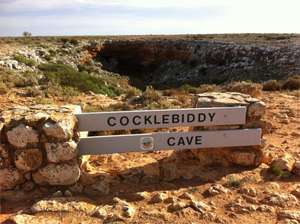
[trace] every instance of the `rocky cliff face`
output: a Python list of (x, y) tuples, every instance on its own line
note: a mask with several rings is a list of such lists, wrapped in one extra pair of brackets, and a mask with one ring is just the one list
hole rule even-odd
[(135, 40), (133, 41), (107, 41), (102, 44), (90, 48), (97, 60), (101, 61), (106, 69), (123, 74), (128, 75), (134, 78), (141, 79), (147, 84), (151, 84), (157, 87), (162, 87), (179, 86), (185, 83), (191, 84), (210, 83), (220, 83), (233, 80), (246, 80), (261, 81), (271, 79), (280, 79), (300, 71), (300, 47), (295, 45), (270, 46), (253, 44), (241, 44), (209, 41), (177, 40), (153, 40), (147, 41)]

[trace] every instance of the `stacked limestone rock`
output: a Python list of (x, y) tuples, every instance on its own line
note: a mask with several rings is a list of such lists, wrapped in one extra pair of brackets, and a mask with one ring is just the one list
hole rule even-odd
[(81, 108), (74, 106), (69, 106), (59, 107), (40, 105), (42, 106), (22, 107), (16, 107), (8, 109), (0, 113), (1, 134), (0, 157), (0, 192), (12, 190), (18, 190), (29, 191), (44, 186), (59, 186), (71, 185), (78, 181), (81, 172), (78, 163), (78, 158), (77, 143), (79, 139), (78, 131), (76, 131), (77, 121), (74, 115)]
[[(200, 108), (203, 107), (222, 107), (245, 106), (247, 109), (246, 120), (246, 124), (242, 125), (229, 125), (221, 126), (199, 127), (193, 129), (200, 130), (216, 130), (233, 129), (256, 128), (262, 128), (263, 132), (264, 133), (268, 131), (268, 123), (262, 120), (265, 113), (266, 106), (263, 102), (256, 98), (251, 97), (250, 95), (234, 92), (221, 93), (217, 92), (211, 93), (205, 93), (196, 95), (194, 102), (194, 107)], [(246, 147), (218, 148), (219, 149), (208, 149), (192, 150), (193, 154), (205, 165), (218, 164), (227, 165), (258, 166), (262, 161), (263, 157), (262, 146), (248, 146)]]

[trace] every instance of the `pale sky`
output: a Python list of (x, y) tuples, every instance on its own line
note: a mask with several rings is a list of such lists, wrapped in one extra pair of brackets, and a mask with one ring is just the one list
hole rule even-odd
[(300, 33), (300, 0), (0, 0), (0, 36), (10, 36), (21, 35), (23, 31), (28, 31), (35, 35), (108, 35), (131, 34), (194, 34), (217, 33)]

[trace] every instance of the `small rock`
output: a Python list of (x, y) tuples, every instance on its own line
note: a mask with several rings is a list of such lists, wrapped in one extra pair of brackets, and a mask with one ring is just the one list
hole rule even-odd
[(123, 208), (123, 212), (124, 216), (128, 218), (132, 218), (133, 217), (135, 213), (135, 209), (134, 207), (129, 205), (125, 205)]
[(111, 210), (112, 210), (112, 206), (104, 205), (106, 206), (98, 207), (97, 207), (93, 215), (95, 217), (102, 218), (100, 219), (105, 219), (108, 215), (108, 211)]
[(37, 184), (44, 185), (48, 184), (53, 185), (71, 185), (75, 183), (79, 180), (80, 174), (81, 173), (78, 164), (71, 164), (73, 165), (67, 164), (49, 164), (44, 167), (40, 168), (37, 172), (33, 173), (33, 179)]
[(51, 197), (62, 197), (63, 195), (63, 193), (59, 190), (57, 191), (51, 195), (53, 196)]
[(201, 201), (192, 201), (191, 206), (193, 209), (201, 213), (204, 213), (208, 211), (210, 211), (213, 209), (210, 206), (205, 203)]
[(296, 221), (300, 222), (300, 210), (284, 210), (280, 211), (277, 213), (278, 217), (278, 219), (287, 219), (298, 220)]
[(73, 136), (73, 131), (76, 123), (75, 118), (76, 117), (71, 116), (67, 116), (69, 117), (66, 117), (61, 121), (55, 123), (49, 122), (45, 123), (43, 127), (43, 130), (46, 136), (52, 138), (54, 138), (58, 140), (63, 140), (65, 141), (69, 139)]
[(225, 206), (227, 210), (237, 213), (241, 214), (253, 212), (257, 210), (257, 206), (253, 205), (250, 205), (244, 204), (240, 201), (238, 200), (234, 202), (232, 202), (230, 203)]
[(25, 148), (29, 145), (36, 144), (39, 142), (39, 137), (38, 132), (31, 127), (27, 126), (26, 126), (23, 124), (18, 125), (18, 126), (7, 132), (7, 139), (10, 144), (11, 145), (16, 148), (19, 149)]
[(67, 190), (65, 190), (64, 195), (64, 196), (68, 197), (72, 197), (73, 195), (71, 191)]
[(144, 191), (145, 192), (137, 192), (136, 195), (139, 201), (140, 200), (144, 200), (149, 198), (150, 197), (148, 192)]
[(43, 156), (41, 151), (37, 148), (34, 148), (32, 149), (16, 150), (15, 155), (15, 164), (18, 169), (23, 171), (26, 172), (30, 171), (35, 170), (40, 167), (43, 161)]
[(95, 205), (87, 202), (83, 201), (74, 200), (73, 198), (54, 198), (56, 199), (41, 200), (32, 205), (31, 210), (33, 213), (46, 212), (81, 212), (90, 215), (94, 214), (96, 207)]
[(127, 218), (132, 218), (134, 215), (136, 210), (135, 209), (131, 204), (124, 200), (119, 199), (119, 198), (116, 197), (112, 199), (114, 203), (113, 210), (114, 216), (119, 217), (121, 216)]
[(99, 193), (106, 195), (109, 194), (110, 190), (110, 186), (109, 182), (105, 181), (97, 181), (97, 182), (93, 184), (90, 186), (88, 187), (90, 187), (92, 191), (97, 191), (95, 192)]
[(157, 192), (159, 193), (155, 193), (152, 198), (151, 197), (150, 203), (159, 203), (164, 201), (167, 197), (168, 196), (164, 193)]
[(226, 193), (224, 194), (228, 193), (229, 190), (220, 184), (215, 184), (213, 185), (204, 193), (210, 196), (214, 196), (219, 194)]
[(78, 193), (82, 193), (84, 187), (83, 186), (83, 185), (77, 182), (78, 183), (76, 183), (73, 185), (69, 187), (69, 189), (71, 192)]
[(262, 212), (271, 213), (275, 212), (275, 208), (272, 207), (267, 205), (260, 205), (257, 207), (257, 211)]
[(77, 144), (73, 141), (68, 141), (70, 142), (58, 143), (45, 143), (45, 147), (47, 155), (47, 158), (49, 162), (56, 163), (70, 160), (75, 159), (78, 153)]
[(13, 168), (6, 168), (4, 169), (0, 169), (0, 191), (6, 190), (10, 190), (14, 188), (19, 184), (23, 183), (24, 182), (24, 178), (20, 172), (17, 169)]
[(175, 212), (183, 209), (188, 207), (190, 205), (185, 202), (179, 201), (180, 202), (175, 202), (169, 205), (167, 209), (168, 209), (169, 212)]
[(296, 161), (293, 168), (293, 171), (292, 171), (295, 175), (300, 176), (300, 161)]
[(185, 192), (179, 196), (179, 198), (188, 200), (192, 200), (190, 201), (194, 200), (194, 199), (193, 195), (190, 194), (186, 192)]
[(289, 206), (293, 206), (297, 204), (298, 202), (298, 200), (294, 195), (286, 193), (274, 193), (269, 196), (268, 196), (262, 200), (262, 203), (268, 204), (268, 205), (284, 207)]
[(32, 191), (35, 187), (35, 183), (32, 181), (26, 181), (22, 186), (22, 190), (23, 190), (27, 192)]
[(175, 203), (177, 200), (178, 199), (174, 196), (171, 196), (167, 197), (164, 201), (164, 203), (168, 203), (167, 204), (171, 203)]
[(243, 194), (245, 194), (252, 197), (258, 196), (257, 195), (256, 189), (250, 187), (248, 188), (244, 187), (240, 189), (239, 192)]
[(297, 185), (293, 191), (291, 193), (297, 197), (298, 198), (300, 198), (300, 185)]
[(281, 157), (272, 161), (271, 166), (279, 169), (283, 171), (286, 171), (291, 172), (293, 169), (295, 161), (294, 157), (290, 154), (288, 153), (286, 153)]

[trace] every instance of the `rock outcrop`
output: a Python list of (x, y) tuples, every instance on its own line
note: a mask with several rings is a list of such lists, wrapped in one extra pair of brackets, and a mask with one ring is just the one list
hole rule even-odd
[(161, 87), (179, 86), (185, 83), (191, 84), (208, 83), (219, 83), (231, 80), (252, 80), (259, 81), (268, 80), (272, 74), (272, 78), (282, 78), (293, 73), (295, 74), (300, 71), (300, 48), (296, 45), (281, 46), (257, 44), (251, 44), (231, 43), (210, 41), (188, 40), (137, 40), (127, 41), (108, 41), (90, 46), (89, 50), (104, 66), (108, 70), (135, 77), (140, 79), (149, 84)]

